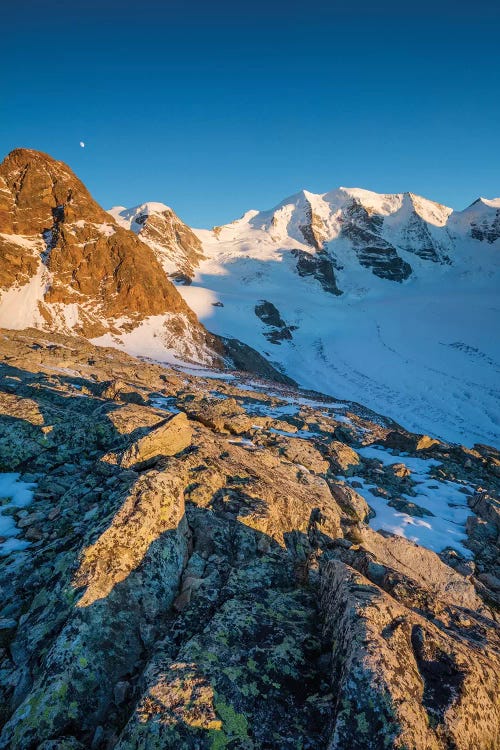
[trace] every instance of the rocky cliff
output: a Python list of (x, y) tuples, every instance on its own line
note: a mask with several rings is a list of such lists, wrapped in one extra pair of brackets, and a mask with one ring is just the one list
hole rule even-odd
[[(195, 377), (180, 370), (146, 364), (115, 350), (94, 347), (84, 340), (29, 330), (2, 333), (0, 373), (0, 461), (2, 489), (0, 559), (2, 598), (0, 617), (1, 748), (12, 750), (183, 748), (403, 750), (494, 750), (500, 743), (498, 608), (500, 589), (498, 490), (500, 454), (482, 445), (466, 449), (414, 434), (361, 406), (238, 375), (226, 380)], [(429, 532), (436, 551), (403, 538)], [(396, 535), (387, 531), (388, 518), (399, 524)]]
[(214, 337), (210, 336), (167, 278), (155, 254), (131, 232), (118, 225), (93, 199), (85, 187), (66, 165), (42, 153), (25, 149), (17, 149), (9, 154), (0, 167), (0, 251), (2, 255), (0, 274), (0, 324), (20, 329), (26, 325), (36, 325), (50, 330), (75, 331), (89, 338), (130, 336), (133, 331), (146, 342), (151, 337), (150, 322), (154, 321), (157, 348), (194, 360), (215, 363), (221, 350)]

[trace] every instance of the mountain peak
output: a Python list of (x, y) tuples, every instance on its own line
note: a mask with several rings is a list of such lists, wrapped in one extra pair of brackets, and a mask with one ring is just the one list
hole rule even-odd
[(56, 163), (58, 161), (48, 154), (39, 150), (22, 147), (18, 147), (10, 151), (5, 158), (5, 162), (10, 160), (21, 159), (37, 159), (44, 160), (48, 162)]
[[(46, 172), (64, 174), (66, 178), (78, 179), (69, 166), (65, 163), (52, 157), (48, 154), (38, 150), (26, 148), (16, 148), (9, 152), (2, 162), (2, 169), (4, 173), (21, 169), (27, 169), (31, 171), (41, 170)], [(83, 184), (78, 181), (82, 187), (83, 189)]]
[(182, 283), (189, 284), (194, 274), (194, 268), (200, 260), (204, 257), (201, 248), (201, 243), (192, 230), (185, 224), (181, 220), (170, 207), (163, 203), (157, 202), (146, 202), (132, 208), (114, 207), (107, 212), (115, 219), (118, 224), (128, 230), (132, 230), (146, 244), (152, 249), (166, 273)]
[(173, 214), (173, 210), (165, 204), (160, 202), (144, 202), (144, 203), (128, 208), (121, 206), (115, 206), (107, 211), (116, 220), (119, 225), (132, 230), (138, 233), (141, 227), (144, 223), (147, 217), (154, 215)]
[(482, 197), (481, 197), (475, 202), (480, 202), (484, 205), (488, 207), (496, 209), (500, 208), (500, 197), (489, 199)]
[(475, 209), (481, 209), (483, 206), (487, 209), (500, 209), (500, 198), (494, 198), (490, 199), (483, 197), (478, 197), (468, 206), (460, 213), (468, 212)]
[[(164, 349), (189, 349), (189, 339), (198, 341), (198, 349), (203, 350), (208, 341), (208, 335), (165, 274), (154, 252), (133, 233), (118, 225), (96, 201), (68, 166), (41, 152), (28, 149), (14, 149), (0, 166), (0, 325), (20, 328), (30, 326), (77, 332), (91, 338), (104, 335), (118, 337), (130, 333), (151, 316), (158, 317)], [(206, 357), (215, 359), (213, 352)], [(178, 335), (184, 329), (184, 337)]]

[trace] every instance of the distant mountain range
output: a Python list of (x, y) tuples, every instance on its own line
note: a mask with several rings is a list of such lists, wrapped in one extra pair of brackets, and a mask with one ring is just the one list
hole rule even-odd
[(405, 423), (408, 427), (459, 442), (495, 442), (498, 438), (500, 399), (498, 381), (500, 199), (479, 199), (460, 212), (410, 193), (390, 195), (343, 187), (320, 196), (303, 190), (268, 211), (250, 211), (231, 224), (207, 230), (191, 229), (164, 203), (148, 203), (132, 208), (116, 207), (105, 213), (67, 166), (37, 151), (16, 149), (0, 165), (0, 325), (9, 328), (33, 327), (75, 334), (164, 362), (185, 361), (208, 367), (246, 369), (280, 379), (292, 378), (302, 385), (365, 404)]
[(500, 199), (479, 199), (460, 212), (410, 193), (389, 195), (342, 187), (322, 196), (303, 191), (268, 211), (250, 211), (231, 224), (188, 234), (166, 229), (174, 226), (171, 209), (161, 204), (147, 204), (128, 210), (118, 208), (111, 211), (119, 223), (135, 231), (152, 248), (198, 318), (215, 334), (240, 338), (304, 386), (364, 403), (412, 427), (456, 441), (498, 442), (500, 403), (499, 301)]

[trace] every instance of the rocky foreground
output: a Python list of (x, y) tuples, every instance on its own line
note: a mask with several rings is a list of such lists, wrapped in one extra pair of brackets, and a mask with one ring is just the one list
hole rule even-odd
[[(84, 340), (30, 330), (0, 333), (0, 471), (18, 474), (10, 479), (31, 490), (16, 504), (14, 491), (0, 501), (6, 536), (0, 539), (1, 748), (53, 750), (163, 748), (327, 749), (494, 750), (500, 746), (498, 605), (500, 601), (500, 565), (498, 556), (500, 455), (484, 445), (471, 450), (415, 435), (357, 405), (335, 402), (282, 385), (234, 378), (206, 378), (136, 360), (116, 350), (93, 347)], [(410, 464), (415, 457), (431, 459), (434, 487), (453, 486), (470, 508), (462, 542), (438, 553), (378, 529), (363, 487), (411, 518), (427, 517)], [(377, 445), (395, 457), (393, 462), (366, 456), (367, 446)]]

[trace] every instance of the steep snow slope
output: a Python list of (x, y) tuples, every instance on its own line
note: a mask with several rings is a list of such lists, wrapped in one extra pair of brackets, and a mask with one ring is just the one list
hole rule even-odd
[(498, 445), (500, 416), (499, 275), (500, 200), (479, 201), (460, 213), (412, 194), (380, 195), (361, 189), (340, 189), (320, 196), (303, 191), (268, 212), (250, 211), (230, 225), (197, 231), (206, 259), (200, 263), (191, 286), (179, 288), (188, 304), (213, 333), (236, 337), (250, 344), (306, 387), (365, 404), (404, 423), (408, 428), (469, 445), (479, 441)]

